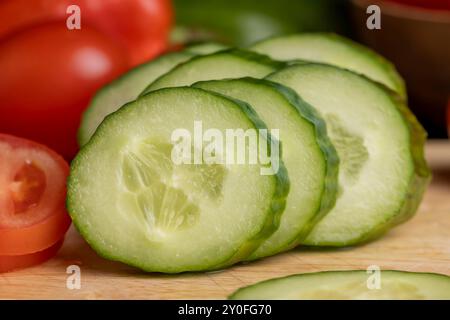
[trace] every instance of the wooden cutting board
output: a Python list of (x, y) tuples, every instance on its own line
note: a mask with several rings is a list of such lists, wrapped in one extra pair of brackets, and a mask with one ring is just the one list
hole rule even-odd
[[(427, 147), (427, 157), (434, 173), (434, 178), (417, 215), (410, 221), (394, 229), (382, 238), (364, 246), (332, 250), (314, 250), (301, 248), (260, 261), (244, 265), (239, 265), (220, 272), (173, 275), (146, 274), (124, 265), (99, 258), (87, 245), (74, 229), (71, 229), (62, 248), (56, 257), (42, 265), (32, 268), (0, 275), (0, 298), (7, 299), (188, 299), (224, 299), (237, 288), (263, 280), (296, 273), (348, 269), (365, 269), (371, 265), (376, 265), (383, 269), (396, 269), (410, 271), (437, 272), (450, 275), (450, 143), (446, 141), (431, 141)], [(72, 265), (79, 265), (81, 273), (80, 289), (69, 290), (66, 285), (71, 274), (67, 274), (67, 268)], [(68, 283), (73, 284), (71, 277)]]

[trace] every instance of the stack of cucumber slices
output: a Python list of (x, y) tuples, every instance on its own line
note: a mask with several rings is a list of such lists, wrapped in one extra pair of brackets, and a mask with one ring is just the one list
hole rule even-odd
[[(72, 163), (68, 189), (68, 208), (75, 224), (88, 243), (102, 256), (138, 267), (146, 271), (171, 273), (220, 269), (238, 262), (258, 259), (286, 251), (299, 245), (320, 246), (342, 246), (353, 245), (373, 239), (414, 214), (431, 176), (423, 155), (426, 134), (406, 105), (405, 87), (401, 78), (391, 64), (371, 50), (335, 35), (321, 34), (300, 34), (266, 40), (244, 50), (210, 43), (189, 47), (182, 51), (168, 54), (132, 70), (99, 91), (85, 112), (79, 132), (80, 152)], [(240, 140), (229, 133), (243, 132), (243, 148), (228, 143), (229, 139)], [(185, 148), (180, 149), (180, 139), (184, 141)], [(256, 158), (252, 156), (254, 149), (259, 151)]]

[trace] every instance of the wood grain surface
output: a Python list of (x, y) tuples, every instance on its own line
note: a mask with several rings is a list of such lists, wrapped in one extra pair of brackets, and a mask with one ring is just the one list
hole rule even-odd
[[(237, 288), (270, 278), (297, 273), (328, 270), (365, 269), (370, 265), (377, 265), (382, 269), (394, 269), (410, 271), (436, 272), (450, 275), (450, 143), (446, 141), (432, 141), (427, 144), (427, 157), (433, 170), (434, 177), (417, 215), (410, 221), (392, 230), (381, 239), (362, 246), (333, 250), (316, 250), (301, 248), (253, 263), (235, 266), (219, 272), (174, 275), (146, 274), (122, 264), (108, 261), (97, 256), (88, 246), (73, 228), (69, 232), (63, 247), (55, 258), (39, 266), (15, 272), (0, 274), (0, 299), (203, 299), (224, 299)], [(66, 285), (68, 277), (67, 268), (71, 265), (79, 265), (81, 272), (81, 288), (69, 290)]]

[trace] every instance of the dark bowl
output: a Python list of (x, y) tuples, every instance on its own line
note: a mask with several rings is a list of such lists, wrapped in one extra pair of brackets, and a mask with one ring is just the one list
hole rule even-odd
[[(354, 28), (359, 40), (386, 57), (394, 63), (406, 81), (409, 98), (409, 105), (432, 137), (447, 137), (446, 114), (447, 102), (450, 96), (450, 11), (440, 10), (432, 10), (380, 0), (351, 0), (351, 15)], [(369, 15), (365, 11), (370, 4), (377, 4), (381, 9), (381, 30), (369, 30), (366, 25), (366, 21)]]

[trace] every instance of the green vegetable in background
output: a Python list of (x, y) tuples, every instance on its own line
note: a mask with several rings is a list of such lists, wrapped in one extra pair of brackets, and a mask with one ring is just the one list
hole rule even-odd
[(177, 26), (173, 34), (173, 41), (178, 42), (186, 42), (214, 40), (236, 45), (246, 45), (270, 36), (301, 31), (334, 31), (342, 26), (343, 22), (336, 13), (344, 2), (340, 1), (318, 0), (279, 0), (275, 1), (267, 0), (242, 0), (238, 1), (220, 0), (174, 0)]

